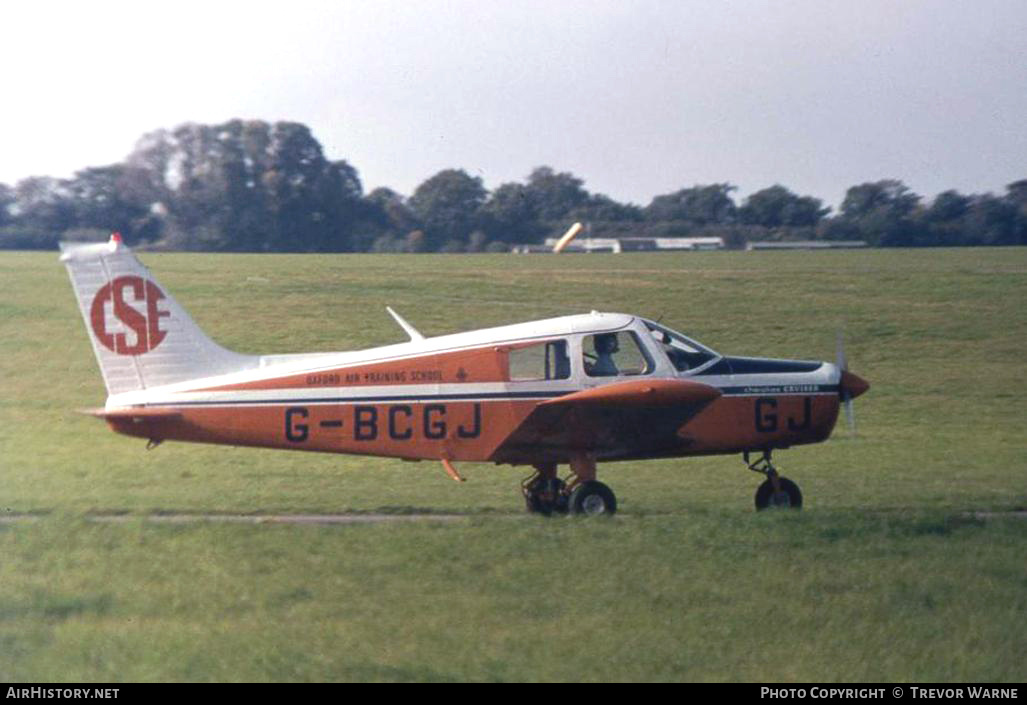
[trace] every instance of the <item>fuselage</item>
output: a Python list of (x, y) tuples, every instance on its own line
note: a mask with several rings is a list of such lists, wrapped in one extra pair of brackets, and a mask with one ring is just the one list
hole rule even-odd
[[(844, 373), (832, 363), (723, 356), (684, 336), (642, 318), (622, 314), (592, 313), (424, 339), (361, 351), (259, 358), (260, 364), (241, 371), (109, 396), (105, 416), (115, 431), (156, 441), (175, 440), (409, 458), (515, 463), (564, 462), (585, 448), (601, 461), (725, 453), (783, 448), (827, 439), (837, 419)], [(533, 417), (540, 405), (577, 393), (627, 382), (651, 381), (653, 387), (666, 380), (683, 380), (714, 389), (705, 400), (676, 415), (663, 406), (599, 407), (586, 419), (573, 409), (553, 423)]]

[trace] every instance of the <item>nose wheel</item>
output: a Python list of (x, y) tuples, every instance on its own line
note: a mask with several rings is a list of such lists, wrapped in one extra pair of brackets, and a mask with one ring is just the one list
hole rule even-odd
[(801, 492), (797, 484), (785, 477), (779, 475), (771, 460), (771, 450), (764, 450), (761, 458), (753, 463), (749, 463), (749, 452), (744, 452), (744, 459), (750, 470), (763, 474), (768, 478), (758, 488), (755, 495), (755, 506), (758, 511), (773, 508), (784, 508), (797, 509), (801, 508), (803, 499)]

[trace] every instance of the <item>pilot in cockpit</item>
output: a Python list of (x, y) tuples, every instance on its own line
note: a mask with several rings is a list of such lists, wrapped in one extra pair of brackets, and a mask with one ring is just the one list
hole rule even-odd
[(586, 370), (590, 376), (615, 376), (620, 373), (612, 356), (620, 350), (616, 333), (608, 333), (594, 336), (594, 347), (596, 354), (596, 359)]

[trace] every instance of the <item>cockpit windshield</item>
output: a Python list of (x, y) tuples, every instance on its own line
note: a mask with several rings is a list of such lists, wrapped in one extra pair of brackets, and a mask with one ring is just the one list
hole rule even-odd
[(696, 369), (721, 356), (712, 350), (676, 332), (650, 321), (642, 319), (644, 323), (650, 332), (654, 339), (658, 341), (662, 349), (677, 370), (683, 372)]

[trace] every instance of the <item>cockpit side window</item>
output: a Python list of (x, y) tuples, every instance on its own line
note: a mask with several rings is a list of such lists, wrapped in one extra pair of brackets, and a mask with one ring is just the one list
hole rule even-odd
[(634, 333), (626, 331), (615, 333), (606, 333), (589, 335), (584, 338), (582, 345), (584, 370), (588, 376), (595, 377), (649, 374), (654, 369), (654, 365), (648, 354), (640, 344)]
[(513, 349), (509, 353), (510, 381), (560, 380), (570, 378), (570, 360), (567, 350), (567, 343), (564, 339)]
[(660, 344), (661, 348), (677, 371), (684, 372), (695, 369), (718, 357), (717, 353), (689, 339), (682, 335), (651, 322), (644, 321), (654, 339)]

